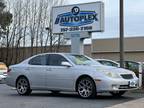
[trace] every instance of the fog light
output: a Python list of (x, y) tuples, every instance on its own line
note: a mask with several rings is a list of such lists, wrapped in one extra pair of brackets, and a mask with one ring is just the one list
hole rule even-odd
[(118, 90), (119, 89), (119, 85), (117, 85), (113, 84), (112, 87), (113, 90)]

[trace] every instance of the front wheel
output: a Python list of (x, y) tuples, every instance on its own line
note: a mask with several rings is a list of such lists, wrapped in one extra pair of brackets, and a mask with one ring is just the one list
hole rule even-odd
[(23, 95), (29, 95), (32, 91), (30, 88), (30, 86), (28, 81), (25, 77), (21, 77), (17, 80), (16, 85), (16, 89), (18, 93), (18, 94)]
[(78, 81), (77, 89), (78, 93), (80, 96), (80, 97), (85, 98), (91, 98), (96, 96), (96, 86), (94, 82), (91, 78), (87, 77), (88, 78), (83, 78)]
[(117, 97), (121, 97), (123, 95), (125, 95), (123, 94), (127, 91), (113, 91), (115, 92), (111, 92), (109, 93), (113, 95), (111, 96)]

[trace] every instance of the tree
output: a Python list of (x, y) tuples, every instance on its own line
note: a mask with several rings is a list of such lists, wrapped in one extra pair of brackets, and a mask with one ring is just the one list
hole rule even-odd
[(12, 23), (12, 15), (9, 11), (5, 11), (6, 6), (3, 0), (0, 0), (0, 25), (2, 30), (6, 30), (8, 26)]
[[(61, 36), (54, 36), (50, 33), (52, 35), (48, 35), (47, 36), (48, 32), (45, 28), (47, 27), (51, 27), (50, 18), (51, 17), (50, 13), (53, 6), (56, 6), (61, 5), (65, 3), (65, 0), (7, 0), (7, 3), (9, 3), (9, 9), (11, 10), (13, 17), (13, 22), (12, 19), (7, 21), (11, 22), (12, 21), (11, 25), (9, 27), (9, 23), (5, 24), (6, 25), (7, 33), (5, 37), (6, 38), (2, 40), (2, 46), (6, 48), (7, 50), (4, 58), (7, 64), (16, 63), (26, 58), (35, 54), (45, 52), (50, 51), (50, 50), (46, 48), (46, 49), (42, 47), (49, 46), (51, 42), (51, 46), (57, 45), (57, 52), (60, 46), (59, 42), (63, 42)], [(31, 50), (27, 51), (27, 48), (25, 47), (30, 47)], [(37, 50), (39, 49), (40, 46), (41, 48), (41, 50)], [(51, 36), (52, 36), (54, 37), (52, 39)], [(5, 28), (4, 25), (3, 28)], [(3, 9), (5, 8), (4, 6)], [(22, 52), (21, 50), (22, 48)]]
[(6, 6), (3, 0), (0, 0), (0, 46), (1, 50), (0, 48), (1, 52), (1, 57), (0, 57), (3, 61), (3, 53), (2, 49), (3, 45), (3, 40), (6, 39), (6, 46), (8, 52), (8, 46), (9, 44), (7, 38), (8, 40), (9, 28), (9, 27), (12, 22), (12, 14), (8, 11), (6, 10)]

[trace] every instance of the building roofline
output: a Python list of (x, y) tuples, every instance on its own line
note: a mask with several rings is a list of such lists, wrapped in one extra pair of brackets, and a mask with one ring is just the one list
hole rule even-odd
[[(112, 39), (119, 39), (119, 37), (109, 37), (105, 38), (101, 38), (91, 39), (94, 40), (99, 40)], [(144, 38), (144, 36), (125, 36), (124, 38), (128, 39), (131, 38)]]

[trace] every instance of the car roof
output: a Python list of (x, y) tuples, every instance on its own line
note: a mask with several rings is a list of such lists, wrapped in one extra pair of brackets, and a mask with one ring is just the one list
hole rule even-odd
[(0, 62), (0, 64), (5, 64), (2, 62)]
[[(142, 63), (143, 65), (144, 62), (139, 62), (135, 61), (125, 60), (124, 63), (128, 63), (129, 62), (138, 64)], [(119, 62), (121, 61), (116, 61)]]
[(30, 58), (35, 56), (48, 54), (53, 54), (66, 55), (84, 55), (82, 54), (70, 53), (59, 53), (54, 52), (50, 53), (42, 53), (31, 56)]
[(28, 63), (29, 60), (35, 57), (40, 55), (51, 54), (56, 54), (65, 56), (68, 55), (81, 55), (83, 54), (70, 53), (59, 53), (53, 52), (51, 53), (42, 53), (34, 55), (21, 62), (20, 65), (22, 63), (23, 64)]
[(2, 62), (0, 62), (0, 68), (5, 67), (3, 68), (7, 68), (6, 64)]

